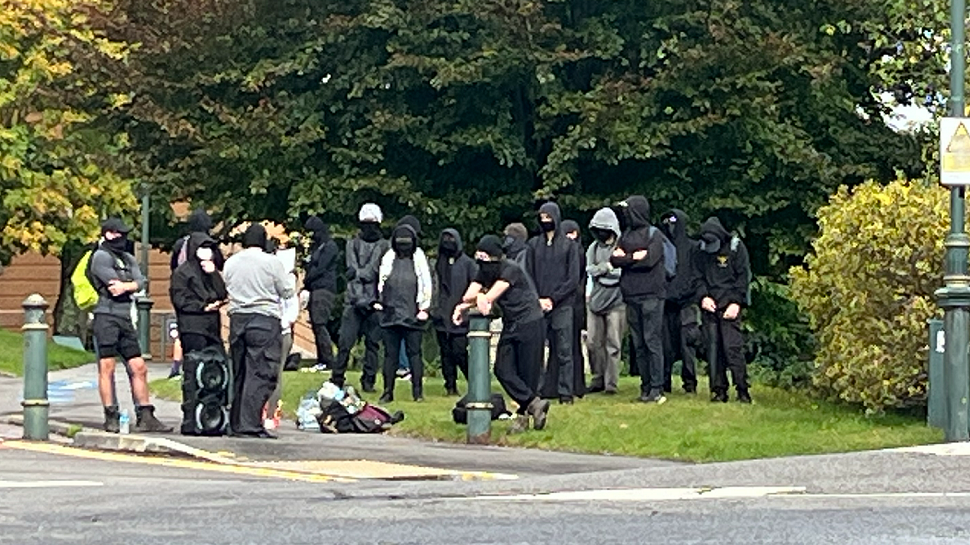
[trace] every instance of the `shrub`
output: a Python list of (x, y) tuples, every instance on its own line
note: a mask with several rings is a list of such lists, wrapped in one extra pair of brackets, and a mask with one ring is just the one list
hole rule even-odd
[(751, 378), (756, 382), (786, 389), (794, 389), (809, 386), (814, 366), (815, 344), (807, 318), (790, 296), (789, 285), (773, 282), (764, 278), (756, 278), (752, 288), (752, 303), (744, 321), (746, 348)]
[(825, 396), (863, 405), (868, 413), (925, 404), (927, 388), (926, 361), (927, 357), (926, 320), (938, 314), (932, 293), (942, 284), (943, 242), (947, 229), (947, 191), (919, 182), (898, 181), (885, 186), (869, 182), (850, 190), (843, 186), (818, 213), (820, 234), (813, 244), (814, 254), (807, 257), (805, 268), (791, 269), (793, 298), (808, 315), (818, 346), (813, 384)]

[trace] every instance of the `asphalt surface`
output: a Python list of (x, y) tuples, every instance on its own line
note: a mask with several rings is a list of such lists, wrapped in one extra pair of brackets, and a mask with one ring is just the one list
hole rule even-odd
[[(458, 498), (435, 495), (436, 483), (424, 483), (425, 499), (400, 498), (365, 483), (315, 484), (127, 463), (79, 459), (0, 448), (0, 543), (35, 544), (242, 544), (397, 543), (430, 544), (664, 542), (688, 543), (909, 544), (966, 543), (970, 540), (970, 500), (966, 497), (855, 497), (792, 495), (742, 499), (701, 499), (686, 501), (571, 501)], [(646, 475), (627, 475), (626, 486), (656, 486)], [(340, 491), (370, 489), (371, 495), (348, 499)], [(38, 488), (18, 488), (10, 483)], [(536, 483), (550, 478), (533, 478)]]

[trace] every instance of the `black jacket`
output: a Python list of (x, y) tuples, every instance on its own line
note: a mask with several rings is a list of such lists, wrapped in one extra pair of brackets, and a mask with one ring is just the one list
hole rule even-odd
[[(650, 209), (648, 200), (642, 196), (632, 196), (626, 200), (627, 229), (619, 240), (618, 247), (627, 254), (623, 257), (612, 256), (611, 262), (614, 267), (622, 269), (620, 285), (624, 300), (628, 302), (637, 302), (651, 298), (665, 299), (667, 283), (663, 256), (664, 248), (660, 230), (655, 230), (652, 236), (649, 219)], [(647, 256), (641, 260), (635, 260), (632, 255), (637, 251), (647, 249)]]
[(706, 297), (712, 297), (720, 311), (733, 303), (745, 308), (747, 304), (750, 276), (750, 266), (748, 252), (743, 243), (730, 234), (716, 217), (711, 217), (703, 224), (699, 236), (712, 235), (720, 241), (720, 248), (714, 253), (699, 251), (697, 262), (699, 280), (696, 300), (700, 302)]
[(462, 325), (454, 325), (452, 318), (455, 307), (460, 303), (465, 292), (477, 275), (478, 271), (477, 263), (463, 252), (463, 245), (461, 237), (456, 229), (445, 229), (442, 233), (442, 239), (445, 234), (450, 234), (458, 243), (457, 256), (451, 257), (442, 255), (439, 242), (439, 254), (434, 267), (435, 272), (432, 309), (430, 313), (433, 324), (436, 330), (456, 334), (468, 333), (467, 319)]
[(687, 236), (687, 225), (689, 219), (684, 211), (678, 209), (674, 209), (662, 215), (661, 229), (668, 238), (677, 247), (677, 269), (676, 276), (667, 283), (667, 300), (681, 306), (694, 304), (698, 287), (699, 276), (697, 272), (696, 262), (699, 245), (697, 240)]
[(548, 240), (544, 232), (529, 240), (529, 275), (533, 280), (540, 298), (548, 298), (552, 300), (554, 307), (573, 304), (581, 274), (581, 247), (563, 234), (561, 224), (561, 213), (558, 205), (554, 203), (547, 203), (540, 207), (540, 213), (548, 213), (557, 225), (552, 240)]
[(221, 337), (221, 320), (219, 311), (206, 311), (205, 307), (212, 303), (226, 300), (228, 296), (222, 274), (217, 270), (212, 273), (207, 273), (202, 270), (200, 262), (196, 256), (197, 249), (201, 247), (211, 247), (215, 256), (218, 250), (217, 243), (210, 237), (202, 233), (193, 233), (186, 242), (188, 259), (174, 271), (170, 285), (170, 297), (177, 316), (180, 334), (191, 333), (205, 335), (216, 343)]
[(307, 263), (304, 285), (305, 289), (311, 292), (319, 290), (325, 290), (334, 294), (337, 290), (337, 261), (339, 250), (335, 242), (331, 239), (328, 226), (321, 224), (313, 233), (314, 240), (313, 245), (313, 250)]

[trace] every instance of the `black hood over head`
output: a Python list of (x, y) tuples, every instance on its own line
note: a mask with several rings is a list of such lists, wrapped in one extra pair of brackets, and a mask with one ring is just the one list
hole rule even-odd
[(689, 218), (684, 211), (677, 209), (672, 209), (664, 214), (661, 219), (661, 228), (664, 233), (675, 245), (679, 245), (679, 243), (688, 241), (688, 237), (686, 228)]
[(552, 219), (556, 227), (555, 231), (557, 234), (562, 232), (562, 216), (560, 206), (553, 202), (547, 202), (540, 206), (537, 216), (543, 213), (548, 214)]
[[(403, 225), (399, 224), (392, 232), (391, 243), (392, 248), (396, 255), (400, 257), (409, 257), (413, 255), (417, 247), (417, 236), (415, 230), (409, 225)], [(410, 248), (406, 248), (402, 242), (409, 239), (411, 241)]]
[(628, 228), (634, 229), (646, 227), (650, 225), (650, 207), (648, 199), (641, 195), (634, 195), (626, 199), (625, 215), (627, 219)]
[(397, 226), (402, 226), (402, 225), (411, 227), (416, 237), (420, 238), (422, 234), (422, 230), (420, 221), (416, 217), (412, 215), (406, 215), (398, 221)]
[(186, 242), (186, 258), (187, 262), (193, 262), (198, 264), (199, 260), (196, 254), (199, 249), (205, 247), (213, 249), (214, 257), (218, 252), (218, 243), (210, 235), (199, 232), (190, 234)]
[(187, 221), (190, 231), (190, 232), (209, 233), (213, 226), (213, 221), (207, 212), (203, 209), (195, 209), (190, 215)]
[(267, 233), (265, 229), (261, 224), (253, 223), (245, 231), (242, 238), (242, 243), (244, 248), (248, 248), (257, 247), (264, 251), (268, 247), (267, 242)]
[(453, 257), (461, 254), (463, 250), (463, 242), (460, 233), (456, 229), (452, 228), (445, 228), (441, 233), (439, 240), (439, 249), (442, 248), (442, 244), (445, 240), (446, 235), (450, 237), (456, 241), (456, 246), (455, 253)]
[(580, 242), (582, 232), (578, 222), (570, 219), (562, 221), (561, 227), (562, 232), (565, 233), (576, 232), (580, 234), (580, 237), (576, 240)]
[(699, 235), (701, 249), (706, 252), (711, 253), (726, 253), (730, 243), (731, 234), (725, 229), (719, 219), (715, 217), (710, 217), (702, 224)]
[(324, 243), (330, 239), (329, 226), (316, 216), (311, 216), (306, 222), (304, 226), (306, 230), (310, 232), (312, 236), (314, 246), (318, 246)]

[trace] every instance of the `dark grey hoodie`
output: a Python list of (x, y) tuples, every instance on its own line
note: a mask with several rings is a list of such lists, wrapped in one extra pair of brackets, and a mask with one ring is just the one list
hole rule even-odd
[(696, 255), (699, 250), (699, 244), (697, 240), (689, 237), (686, 230), (689, 219), (684, 211), (677, 209), (673, 209), (662, 215), (660, 228), (677, 249), (677, 269), (676, 276), (667, 283), (667, 300), (682, 306), (693, 303), (697, 289)]
[(714, 242), (710, 252), (699, 251), (697, 260), (699, 276), (697, 302), (701, 301), (706, 297), (711, 297), (721, 311), (734, 302), (742, 307), (747, 305), (749, 285), (751, 276), (748, 252), (744, 244), (739, 240), (732, 246), (732, 236), (723, 226), (718, 218), (710, 217), (700, 228), (700, 239)]
[(562, 232), (560, 207), (554, 203), (546, 203), (540, 207), (539, 212), (549, 214), (556, 226), (552, 240), (548, 240), (544, 232), (529, 240), (528, 244), (531, 251), (530, 270), (528, 271), (535, 284), (539, 297), (551, 299), (554, 307), (569, 305), (573, 302), (581, 276), (581, 250), (580, 245), (566, 237)]
[[(430, 313), (435, 330), (458, 334), (467, 333), (468, 329), (467, 320), (461, 325), (455, 325), (452, 318), (455, 307), (460, 303), (466, 290), (478, 273), (478, 267), (475, 261), (463, 252), (463, 244), (460, 234), (457, 230), (449, 228), (442, 231), (439, 241), (439, 254), (434, 267), (435, 272), (432, 309)], [(440, 245), (446, 234), (454, 238), (457, 243), (457, 250), (455, 255), (445, 255)]]

